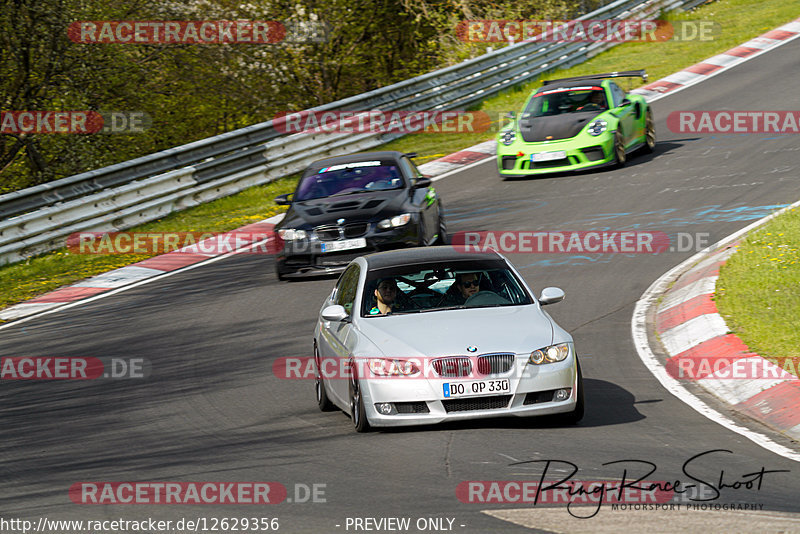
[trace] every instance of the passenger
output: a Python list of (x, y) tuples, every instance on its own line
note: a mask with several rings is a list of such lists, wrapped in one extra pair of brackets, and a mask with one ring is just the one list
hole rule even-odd
[(379, 280), (377, 287), (374, 292), (377, 302), (377, 306), (373, 307), (369, 312), (370, 315), (386, 315), (391, 313), (396, 301), (398, 289), (397, 284), (394, 278), (384, 278)]

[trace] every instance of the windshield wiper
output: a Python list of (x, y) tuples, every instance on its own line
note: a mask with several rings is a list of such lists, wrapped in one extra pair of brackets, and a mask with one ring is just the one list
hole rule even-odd
[(367, 192), (371, 191), (366, 189), (361, 189), (359, 190), (349, 191), (337, 193), (329, 196), (332, 197), (343, 196), (361, 193)]

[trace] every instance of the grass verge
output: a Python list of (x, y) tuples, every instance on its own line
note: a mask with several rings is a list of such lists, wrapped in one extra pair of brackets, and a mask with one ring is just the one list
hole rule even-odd
[[(732, 331), (753, 351), (769, 359), (781, 361), (785, 358), (800, 359), (800, 331), (797, 327), (797, 317), (800, 312), (800, 209), (792, 209), (772, 220), (758, 230), (749, 235), (721, 269), (716, 288), (715, 301), (719, 311)], [(787, 371), (797, 374), (797, 369), (792, 365)]]
[[(714, 40), (655, 43), (624, 43), (600, 54), (580, 65), (558, 72), (559, 78), (599, 72), (646, 68), (652, 81), (658, 79), (737, 45), (796, 18), (800, 4), (797, 0), (718, 0), (688, 13), (667, 16), (670, 21), (705, 20), (719, 23), (722, 31)], [(148, 256), (121, 255), (115, 256), (75, 256), (63, 249), (0, 268), (0, 308), (25, 300), (91, 276), (140, 261)], [(129, 230), (134, 231), (226, 231), (278, 213), (283, 210), (272, 203), (273, 197), (293, 190), (297, 177), (290, 177), (160, 219)], [(409, 135), (386, 145), (384, 149), (418, 153), (417, 163), (422, 163), (468, 147), (493, 137), (493, 131), (468, 134), (423, 134)], [(536, 80), (487, 100), (477, 108), (487, 112), (493, 120), (493, 130), (497, 131), (501, 115), (508, 111), (519, 109), (528, 95), (538, 84)]]

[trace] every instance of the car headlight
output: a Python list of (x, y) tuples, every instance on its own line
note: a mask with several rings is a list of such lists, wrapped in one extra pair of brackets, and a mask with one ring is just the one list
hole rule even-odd
[(537, 365), (562, 361), (569, 355), (569, 343), (562, 343), (533, 351), (528, 359), (530, 363)]
[(406, 376), (418, 373), (419, 369), (414, 362), (407, 360), (400, 360), (376, 358), (371, 358), (368, 363), (370, 371), (375, 375), (380, 376)]
[(599, 119), (592, 122), (588, 127), (587, 132), (593, 136), (597, 136), (601, 134), (607, 130), (607, 121)]
[(515, 141), (516, 135), (515, 131), (511, 130), (506, 130), (508, 131), (501, 132), (500, 136), (501, 138), (501, 142), (506, 146), (510, 145)]
[(286, 241), (301, 240), (306, 239), (308, 235), (306, 231), (299, 229), (286, 228), (284, 229), (279, 229), (278, 234), (282, 240)]
[(408, 223), (411, 219), (411, 213), (406, 213), (404, 214), (398, 215), (389, 219), (385, 219), (381, 221), (377, 225), (379, 229), (387, 229), (393, 227), (399, 227), (404, 225)]

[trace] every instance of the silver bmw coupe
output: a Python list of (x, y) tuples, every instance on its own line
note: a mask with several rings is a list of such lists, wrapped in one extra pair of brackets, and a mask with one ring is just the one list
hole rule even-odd
[(499, 253), (465, 253), (453, 247), (436, 247), (384, 252), (355, 258), (348, 266), (321, 307), (314, 337), (317, 403), (324, 412), (338, 408), (349, 414), (358, 433), (377, 427), (431, 424), (445, 421), (503, 416), (531, 416), (560, 414), (565, 423), (577, 423), (584, 415), (584, 396), (581, 371), (572, 336), (556, 324), (542, 307), (563, 300), (564, 292), (559, 288), (545, 287), (537, 299), (510, 262)]

